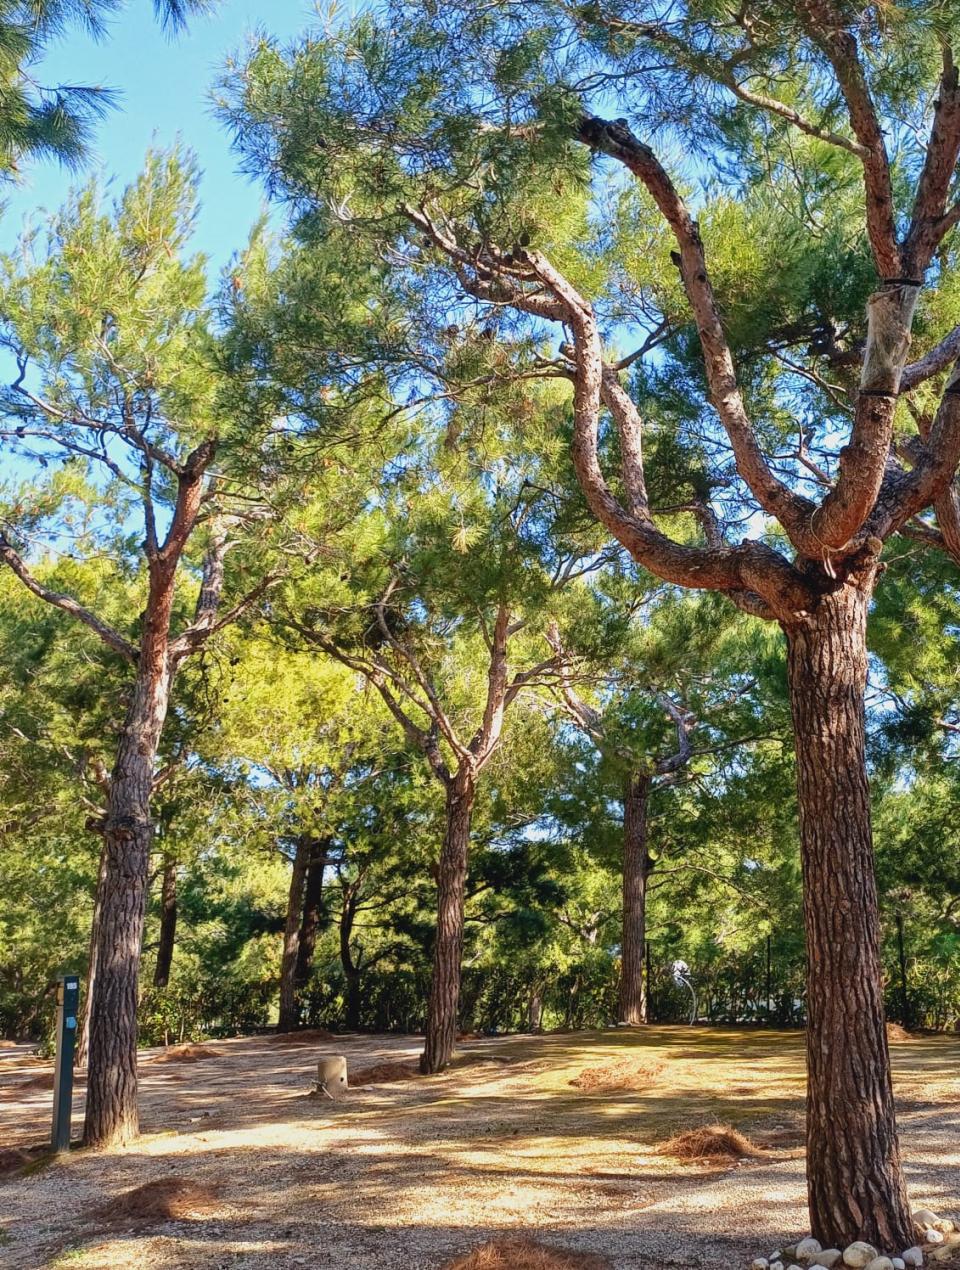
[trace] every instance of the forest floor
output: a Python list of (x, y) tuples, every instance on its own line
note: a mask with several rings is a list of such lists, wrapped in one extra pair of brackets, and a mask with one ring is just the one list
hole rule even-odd
[[(19, 1270), (144, 1270), (199, 1267), (283, 1270), (300, 1266), (365, 1270), (435, 1270), (485, 1240), (521, 1235), (605, 1258), (610, 1267), (735, 1267), (805, 1232), (802, 1133), (803, 1055), (799, 1033), (672, 1027), (465, 1040), (455, 1067), (443, 1076), (378, 1083), (370, 1077), (336, 1102), (309, 1093), (320, 1054), (344, 1054), (354, 1074), (371, 1064), (413, 1063), (419, 1050), (416, 1038), (354, 1036), (292, 1044), (265, 1035), (210, 1043), (214, 1056), (194, 1061), (157, 1061), (157, 1050), (140, 1056), (142, 1138), (132, 1147), (100, 1155), (80, 1150), (0, 1179), (0, 1264)], [(960, 1038), (926, 1037), (892, 1044), (899, 1115), (912, 1201), (960, 1217)], [(0, 1048), (0, 1151), (40, 1143), (50, 1131), (49, 1069), (21, 1047)], [(661, 1151), (671, 1134), (712, 1123), (734, 1125), (756, 1145), (758, 1154), (735, 1161), (684, 1163)], [(122, 1194), (158, 1179), (180, 1179), (185, 1193), (178, 1219), (123, 1212)], [(75, 1102), (76, 1127), (81, 1117), (82, 1085)]]

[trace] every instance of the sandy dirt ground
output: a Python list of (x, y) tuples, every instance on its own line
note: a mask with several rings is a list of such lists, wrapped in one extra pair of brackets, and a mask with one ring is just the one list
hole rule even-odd
[[(802, 1039), (798, 1034), (655, 1027), (641, 1029), (465, 1041), (456, 1067), (445, 1075), (356, 1088), (336, 1103), (309, 1094), (319, 1054), (342, 1053), (355, 1072), (371, 1064), (415, 1059), (417, 1039), (357, 1036), (290, 1046), (267, 1036), (212, 1043), (218, 1056), (195, 1062), (155, 1062), (153, 1050), (140, 1057), (143, 1138), (127, 1149), (99, 1155), (77, 1150), (23, 1176), (0, 1178), (0, 1265), (17, 1269), (123, 1270), (186, 1267), (286, 1270), (301, 1266), (363, 1270), (435, 1270), (456, 1255), (487, 1239), (519, 1233), (606, 1257), (612, 1267), (736, 1267), (805, 1232), (802, 1136)], [(937, 1037), (892, 1045), (901, 1129), (912, 1200), (948, 1216), (960, 1217), (960, 1039)], [(36, 1143), (48, 1135), (51, 1097), (35, 1080), (49, 1070), (21, 1048), (0, 1049), (0, 1148)], [(103, 1212), (121, 1194), (147, 1181), (176, 1177), (214, 1190), (217, 1204), (192, 1220), (121, 1219)], [(736, 1125), (762, 1149), (758, 1156), (732, 1165), (680, 1164), (657, 1150), (677, 1130), (715, 1122)], [(640, 1065), (635, 1088), (590, 1091), (571, 1085), (583, 1072), (619, 1060)], [(77, 1130), (82, 1112), (82, 1086), (74, 1102)]]

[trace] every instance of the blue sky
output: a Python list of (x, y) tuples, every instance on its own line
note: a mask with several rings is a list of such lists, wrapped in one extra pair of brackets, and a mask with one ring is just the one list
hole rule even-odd
[(57, 209), (71, 187), (93, 174), (115, 180), (119, 189), (135, 176), (150, 145), (167, 146), (179, 138), (197, 153), (204, 174), (201, 186), (201, 209), (196, 246), (211, 257), (211, 266), (218, 269), (243, 242), (263, 203), (263, 191), (239, 173), (226, 133), (212, 116), (207, 95), (228, 54), (242, 48), (250, 32), (261, 28), (285, 41), (319, 21), (310, 0), (222, 0), (215, 14), (193, 20), (188, 31), (173, 39), (166, 37), (154, 18), (149, 0), (131, 0), (113, 21), (107, 38), (95, 42), (75, 28), (53, 46), (34, 73), (43, 84), (72, 83), (110, 86), (120, 93), (118, 105), (97, 127), (93, 161), (83, 174), (70, 173), (52, 163), (32, 164), (26, 171), (23, 186), (2, 192), (6, 210), (0, 222), (0, 250), (11, 250), (25, 218), (40, 208)]

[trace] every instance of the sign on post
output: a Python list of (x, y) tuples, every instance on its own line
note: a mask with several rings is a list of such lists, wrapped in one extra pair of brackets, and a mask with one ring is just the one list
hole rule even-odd
[(71, 1128), (74, 1055), (78, 1020), (79, 976), (69, 974), (59, 977), (57, 994), (56, 1047), (52, 1133), (52, 1146), (57, 1152), (70, 1150)]

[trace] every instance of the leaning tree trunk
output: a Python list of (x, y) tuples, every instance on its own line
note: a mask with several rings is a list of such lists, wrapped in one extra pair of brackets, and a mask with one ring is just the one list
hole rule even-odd
[(161, 912), (159, 937), (153, 982), (156, 988), (164, 988), (168, 985), (175, 943), (178, 913), (177, 892), (177, 876), (178, 864), (173, 856), (165, 856), (164, 860), (161, 893)]
[(821, 599), (815, 610), (787, 627), (789, 687), (795, 734), (807, 953), (807, 1180), (812, 1234), (825, 1245), (842, 1247), (861, 1237), (888, 1254), (897, 1253), (914, 1242), (897, 1138), (885, 1022), (868, 782), (865, 761), (866, 616), (870, 590), (847, 583)]
[(619, 1020), (625, 1024), (636, 1025), (647, 1022), (647, 1006), (644, 964), (646, 945), (646, 912), (647, 884), (650, 868), (647, 834), (647, 819), (651, 777), (643, 772), (630, 774), (625, 781), (623, 839), (621, 974), (619, 993)]
[(303, 912), (299, 935), (298, 953), (294, 977), (295, 991), (300, 992), (309, 980), (323, 912), (323, 890), (324, 872), (327, 862), (326, 845), (322, 840), (313, 842), (308, 865), (304, 893)]
[(299, 1022), (299, 1007), (296, 990), (296, 970), (299, 953), (299, 942), (305, 887), (310, 851), (310, 839), (304, 834), (297, 838), (289, 889), (281, 964), (278, 1031), (287, 1032), (297, 1027)]
[(446, 830), (439, 863), (436, 938), (431, 986), (428, 1003), (425, 1046), (420, 1061), (420, 1070), (426, 1074), (438, 1073), (448, 1065), (453, 1055), (456, 1039), (464, 931), (465, 893), (472, 812), (475, 794), (472, 772), (460, 773), (448, 783), (446, 793)]
[(105, 863), (97, 934), (96, 975), (89, 1025), (89, 1056), (84, 1141), (88, 1147), (127, 1143), (139, 1133), (137, 1102), (137, 1016), (139, 968), (152, 837), (150, 803), (156, 754), (168, 705), (172, 673), (165, 651), (170, 611), (148, 617), (135, 682), (112, 773), (104, 833)]

